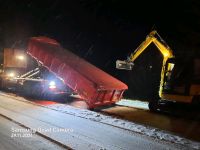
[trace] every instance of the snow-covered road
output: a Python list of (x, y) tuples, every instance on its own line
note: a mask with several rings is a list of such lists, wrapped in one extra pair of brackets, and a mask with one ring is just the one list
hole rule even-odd
[[(121, 150), (136, 149), (186, 149), (199, 148), (199, 143), (193, 143), (188, 140), (188, 143), (184, 145), (175, 143), (172, 141), (161, 140), (152, 136), (148, 136), (127, 128), (128, 123), (124, 123), (125, 126), (119, 126), (120, 120), (113, 119), (106, 116), (107, 121), (99, 119), (105, 117), (97, 113), (84, 110), (75, 109), (72, 107), (65, 107), (65, 109), (68, 108), (68, 110), (61, 110), (61, 107), (56, 107), (52, 106), (51, 108), (43, 107), (33, 103), (26, 101), (21, 98), (17, 98), (18, 100), (14, 97), (0, 94), (0, 114), (1, 114), (37, 132), (54, 140), (58, 143), (66, 145), (74, 149), (82, 150), (89, 149), (112, 149), (116, 150), (119, 149)], [(149, 129), (145, 127), (141, 128), (139, 129)], [(152, 130), (155, 132), (159, 132), (158, 130)], [(91, 116), (88, 118), (86, 117)]]
[[(52, 150), (56, 149), (57, 150), (63, 150), (64, 148), (57, 145), (38, 135), (37, 134), (31, 135), (29, 131), (18, 134), (16, 129), (18, 129), (21, 131), (25, 131), (25, 128), (24, 128), (1, 116), (0, 117), (0, 150), (23, 150), (21, 149), (32, 150), (34, 147), (34, 150), (41, 150), (41, 147), (45, 147), (45, 149)], [(18, 137), (21, 136), (20, 138)]]

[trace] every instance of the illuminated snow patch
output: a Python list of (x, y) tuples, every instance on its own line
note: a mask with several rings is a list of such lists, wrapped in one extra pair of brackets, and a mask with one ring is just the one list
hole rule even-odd
[(116, 103), (116, 104), (124, 106), (132, 107), (137, 108), (149, 110), (148, 106), (148, 102), (144, 102), (137, 100), (122, 99), (122, 100)]

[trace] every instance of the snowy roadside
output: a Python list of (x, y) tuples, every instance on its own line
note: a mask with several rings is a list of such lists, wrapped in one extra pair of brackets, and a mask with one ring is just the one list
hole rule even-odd
[[(72, 115), (74, 116), (83, 118), (98, 122), (105, 124), (114, 126), (120, 128), (130, 131), (138, 133), (144, 135), (160, 140), (164, 140), (169, 142), (183, 145), (189, 148), (198, 149), (200, 149), (200, 143), (181, 137), (159, 129), (151, 127), (138, 124), (120, 119), (109, 116), (103, 115), (97, 112), (76, 108), (63, 104), (43, 105), (37, 104), (33, 102), (28, 101), (25, 99), (21, 97), (18, 97), (9, 95), (10, 97), (12, 97), (18, 100), (25, 101), (29, 103), (31, 103), (35, 105), (39, 105), (45, 107), (61, 112)], [(1, 93), (2, 95), (9, 96), (7, 95)]]
[(143, 100), (143, 102), (138, 100), (133, 100), (135, 101), (128, 99), (123, 99), (121, 100), (115, 104), (129, 107), (132, 107), (140, 109), (149, 110), (148, 106), (148, 102), (144, 102)]
[(62, 104), (56, 104), (52, 105), (44, 106), (64, 113), (65, 113), (79, 117), (92, 120), (98, 122), (110, 125), (128, 130), (130, 131), (139, 133), (147, 136), (152, 137), (159, 140), (164, 140), (173, 143), (184, 145), (191, 148), (196, 149), (200, 149), (200, 143), (172, 134), (166, 131), (161, 130), (156, 128), (151, 127), (138, 124), (124, 120), (112, 117), (113, 116), (108, 116), (100, 114), (100, 113), (87, 110), (85, 110)]

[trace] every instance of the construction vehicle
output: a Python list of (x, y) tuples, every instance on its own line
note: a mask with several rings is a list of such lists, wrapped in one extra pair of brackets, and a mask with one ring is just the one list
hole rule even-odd
[(26, 69), (27, 64), (24, 53), (24, 51), (17, 49), (5, 48), (3, 52), (3, 61), (1, 65), (1, 73), (0, 75), (1, 79), (1, 83), (0, 87), (5, 89), (10, 88), (14, 88), (15, 79), (14, 81), (13, 79), (14, 77), (19, 75), (21, 73), (25, 72), (25, 67)]
[[(50, 98), (54, 94), (70, 93), (74, 95), (78, 95), (79, 99), (80, 99), (86, 103), (88, 108), (92, 109), (99, 106), (103, 106), (113, 104), (121, 99), (125, 90), (128, 89), (127, 85), (91, 64), (74, 54), (68, 50), (63, 48), (56, 40), (45, 37), (31, 37), (26, 50), (27, 58), (28, 63), (32, 59), (36, 61), (36, 67), (24, 73), (17, 76), (12, 75), (10, 79), (14, 80), (18, 87), (22, 92), (27, 92), (31, 93), (33, 92), (37, 95), (43, 95), (50, 94)], [(16, 58), (12, 54), (9, 59)]]
[(185, 59), (175, 58), (175, 57), (172, 50), (156, 31), (153, 31), (148, 34), (146, 38), (128, 58), (128, 59), (123, 61), (119, 60), (116, 61), (116, 68), (119, 69), (132, 70), (134, 65), (134, 61), (142, 54), (151, 43), (155, 44), (155, 45), (161, 53), (163, 57), (159, 90), (158, 94), (153, 99), (149, 101), (149, 109), (152, 111), (158, 111), (161, 103), (170, 102), (186, 103), (188, 104), (193, 102), (199, 99), (200, 91), (200, 59), (198, 58), (191, 57), (190, 59)]
[[(47, 70), (39, 63), (31, 58), (31, 57), (27, 55), (25, 51), (21, 49), (11, 48), (6, 48), (4, 49), (3, 58), (3, 62), (0, 75), (1, 83), (0, 87), (3, 90), (14, 92), (23, 93), (23, 96), (35, 97), (40, 98), (45, 98), (52, 99), (59, 95), (69, 95), (71, 91), (67, 88), (62, 83), (60, 80)], [(29, 62), (33, 63), (31, 66)]]

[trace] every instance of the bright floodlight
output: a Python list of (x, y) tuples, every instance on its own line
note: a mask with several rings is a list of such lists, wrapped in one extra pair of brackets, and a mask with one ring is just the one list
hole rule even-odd
[(19, 55), (18, 57), (17, 55), (17, 59), (22, 60), (26, 59), (25, 58), (23, 55)]
[(49, 86), (55, 86), (55, 81), (50, 81), (49, 84)]
[(49, 84), (49, 88), (52, 89), (56, 89), (56, 85), (55, 81), (50, 81)]
[(14, 77), (15, 75), (16, 74), (12, 72), (7, 75), (10, 77)]

